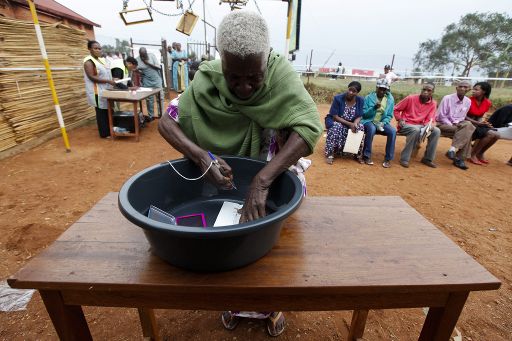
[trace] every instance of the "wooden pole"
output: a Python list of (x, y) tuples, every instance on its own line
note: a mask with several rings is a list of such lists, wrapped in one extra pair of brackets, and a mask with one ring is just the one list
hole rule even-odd
[(39, 23), (35, 6), (33, 0), (27, 0), (31, 13), (34, 24), (35, 30), (44, 64), (49, 85), (51, 91), (55, 109), (64, 143), (65, 144), (66, 152), (70, 152), (71, 151), (69, 142), (60, 106), (54, 83), (46, 49), (44, 41)]
[(168, 56), (167, 48), (167, 44), (165, 39), (162, 39), (162, 58), (164, 66), (164, 74), (166, 85), (166, 92), (169, 93), (171, 87), (170, 86), (171, 82), (170, 81), (169, 63)]
[(289, 52), (290, 38), (291, 34), (292, 18), (292, 12), (293, 6), (292, 4), (293, 0), (288, 0), (288, 5), (287, 26), (285, 44), (285, 49), (284, 54), (288, 60)]
[(392, 61), (390, 67), (391, 65), (391, 69), (393, 69), (394, 62), (395, 58), (395, 54), (393, 54)]

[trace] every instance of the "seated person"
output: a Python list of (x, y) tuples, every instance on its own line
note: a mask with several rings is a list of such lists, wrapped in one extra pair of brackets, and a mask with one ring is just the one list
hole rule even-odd
[[(133, 73), (137, 68), (138, 64), (137, 60), (133, 57), (129, 57), (125, 60), (121, 59), (115, 59), (110, 63), (112, 78), (115, 80), (119, 80), (127, 78), (132, 78)], [(134, 86), (132, 79), (124, 83), (117, 83), (116, 87), (121, 88), (126, 88)]]
[(474, 125), (470, 122), (466, 120), (466, 115), (469, 110), (471, 103), (470, 99), (464, 95), (472, 88), (470, 82), (466, 80), (461, 80), (456, 87), (456, 93), (444, 96), (439, 106), (436, 118), (438, 126), (444, 136), (452, 138), (452, 145), (446, 153), (446, 156), (453, 161), (453, 165), (463, 170), (468, 169), (464, 161), (466, 156), (470, 153), (472, 136), (475, 129)]
[(363, 154), (363, 161), (368, 164), (373, 164), (371, 157), (373, 139), (376, 133), (387, 136), (385, 160), (382, 165), (385, 169), (391, 167), (391, 161), (394, 157), (394, 153), (396, 134), (396, 129), (389, 124), (393, 116), (394, 104), (394, 99), (389, 90), (390, 88), (388, 82), (385, 78), (377, 79), (376, 89), (365, 97), (363, 112), (363, 116), (361, 122), (364, 126), (365, 134)]
[[(426, 129), (429, 124), (433, 125), (433, 121), (435, 117), (437, 103), (432, 97), (435, 87), (434, 83), (427, 83), (423, 85), (420, 95), (409, 95), (397, 104), (394, 109), (394, 116), (398, 123), (397, 128), (398, 135), (406, 135), (406, 144), (401, 153), (400, 160), (400, 165), (408, 169), (412, 151), (418, 147), (420, 140), (422, 129)], [(434, 162), (436, 150), (440, 134), (440, 130), (436, 127), (432, 126), (428, 140), (426, 150), (421, 162), (429, 167), (436, 168), (437, 166)]]
[[(353, 132), (364, 131), (364, 127), (360, 123), (363, 112), (364, 99), (358, 95), (361, 90), (361, 83), (354, 81), (349, 84), (346, 92), (335, 96), (329, 112), (325, 118), (325, 124), (327, 131), (327, 136), (325, 150), (326, 162), (332, 165), (335, 153), (341, 155), (347, 138), (349, 129)], [(361, 155), (361, 147), (359, 153)]]
[(473, 93), (470, 98), (471, 102), (471, 106), (465, 119), (469, 121), (476, 127), (472, 137), (473, 140), (477, 140), (472, 147), (470, 158), (470, 162), (477, 165), (487, 164), (490, 162), (484, 157), (484, 153), (500, 138), (499, 134), (488, 121), (484, 119), (484, 115), (488, 112), (492, 105), (492, 103), (489, 99), (491, 92), (491, 85), (487, 82), (478, 82), (473, 87)]
[[(287, 58), (270, 49), (269, 31), (265, 20), (258, 14), (247, 11), (234, 11), (224, 17), (217, 31), (217, 45), (221, 59), (201, 63), (193, 81), (180, 97), (177, 110), (171, 110), (159, 121), (159, 132), (169, 144), (182, 153), (199, 167), (203, 174), (212, 162), (208, 151), (218, 155), (237, 155), (259, 159), (264, 138), (263, 131), (268, 129), (289, 131), (289, 135), (276, 154), (252, 180), (241, 210), (240, 223), (254, 220), (266, 215), (266, 201), (270, 186), (277, 177), (304, 156), (311, 154), (322, 132), (316, 105), (304, 87), (302, 82)], [(280, 312), (269, 312), (263, 313), (226, 311), (221, 314), (225, 329), (235, 329), (242, 317), (267, 318), (267, 329), (270, 335), (276, 336), (282, 333), (285, 327), (284, 315)], [(233, 177), (232, 170), (222, 158), (217, 157), (220, 167), (212, 167), (207, 173), (207, 178), (220, 188), (230, 189)]]
[(488, 121), (498, 132), (500, 137), (498, 138), (503, 139), (512, 140), (512, 104), (509, 104), (498, 109), (491, 115)]

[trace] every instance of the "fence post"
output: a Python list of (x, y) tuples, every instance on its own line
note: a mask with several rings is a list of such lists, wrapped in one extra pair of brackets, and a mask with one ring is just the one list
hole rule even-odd
[(164, 74), (166, 85), (165, 89), (168, 94), (171, 88), (171, 82), (169, 69), (169, 65), (167, 48), (167, 44), (165, 39), (162, 39), (162, 57), (164, 68)]

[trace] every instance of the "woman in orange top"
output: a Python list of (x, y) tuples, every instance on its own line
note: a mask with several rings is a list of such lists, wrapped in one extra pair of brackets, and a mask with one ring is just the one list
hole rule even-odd
[(494, 130), (492, 124), (487, 121), (484, 117), (484, 114), (488, 112), (492, 105), (492, 103), (489, 99), (491, 92), (491, 85), (487, 82), (480, 82), (473, 85), (472, 96), (470, 97), (471, 103), (466, 119), (474, 124), (476, 128), (473, 134), (472, 138), (477, 141), (473, 146), (471, 153), (470, 162), (479, 165), (488, 164), (489, 162), (484, 156), (484, 152), (488, 150), (499, 138), (499, 134)]

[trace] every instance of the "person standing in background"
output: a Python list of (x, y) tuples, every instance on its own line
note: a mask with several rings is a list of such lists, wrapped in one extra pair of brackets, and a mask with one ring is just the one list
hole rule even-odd
[(173, 70), (172, 52), (175, 45), (174, 41), (172, 44), (172, 45), (167, 46), (167, 55), (168, 65), (170, 76), (169, 78), (170, 82), (169, 87), (170, 89), (174, 89), (173, 79), (172, 75), (173, 75), (172, 69)]
[[(162, 80), (160, 70), (160, 64), (157, 59), (155, 55), (147, 52), (146, 48), (142, 47), (139, 50), (139, 57), (136, 58), (138, 63), (138, 70), (140, 71), (142, 79), (142, 86), (152, 88), (162, 88)], [(148, 116), (147, 121), (150, 122), (154, 119), (154, 97), (152, 96), (146, 100), (147, 106)], [(161, 116), (161, 112), (163, 109), (163, 102), (164, 96), (163, 91), (160, 91), (160, 100), (162, 102), (158, 104), (159, 110), (160, 111), (159, 116)]]
[(391, 84), (399, 79), (399, 78), (392, 70), (394, 69), (389, 65), (385, 65), (384, 70), (384, 77), (387, 81), (390, 86), (391, 86)]
[(177, 92), (183, 92), (188, 86), (189, 79), (188, 78), (188, 62), (187, 53), (181, 50), (181, 43), (175, 43), (175, 47), (172, 53), (173, 68), (172, 72), (174, 88)]
[(86, 56), (83, 61), (84, 69), (84, 79), (88, 104), (94, 107), (96, 112), (96, 120), (100, 137), (105, 138), (110, 136), (110, 130), (108, 118), (107, 100), (102, 97), (102, 92), (115, 84), (111, 77), (111, 73), (109, 68), (107, 68), (107, 63), (105, 59), (101, 57), (102, 53), (101, 45), (96, 41), (88, 41), (87, 46), (91, 55)]

